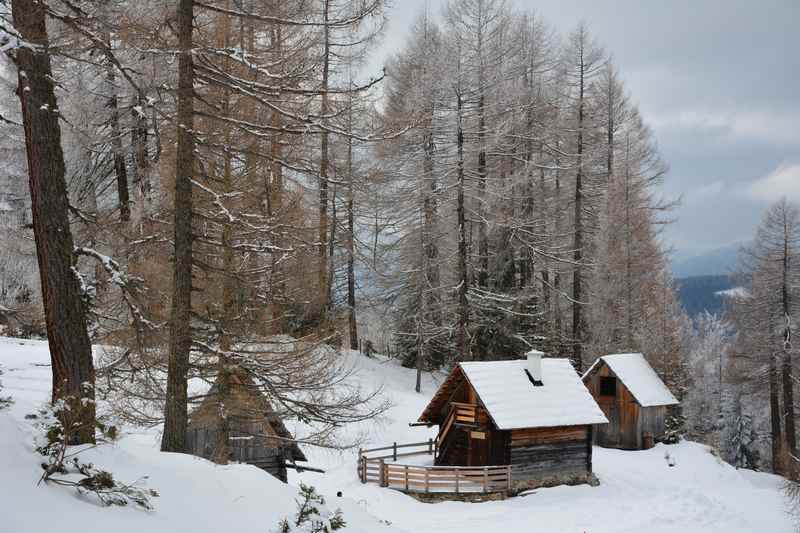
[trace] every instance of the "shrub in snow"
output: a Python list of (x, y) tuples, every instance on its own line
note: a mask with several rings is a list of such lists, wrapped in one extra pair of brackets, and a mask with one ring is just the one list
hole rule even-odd
[(280, 522), (275, 533), (329, 533), (344, 528), (346, 524), (339, 509), (331, 513), (325, 505), (324, 498), (316, 492), (316, 488), (300, 483), (300, 498), (296, 500), (297, 504), (297, 513), (291, 522), (286, 518)]
[(117, 481), (110, 472), (97, 468), (91, 463), (84, 463), (79, 458), (79, 454), (99, 444), (111, 442), (117, 438), (117, 428), (98, 420), (96, 424), (96, 445), (69, 446), (68, 434), (72, 434), (64, 429), (71, 428), (74, 432), (83, 419), (74, 407), (81, 404), (67, 398), (58, 400), (54, 405), (48, 405), (40, 409), (38, 413), (27, 417), (36, 420), (35, 425), (39, 431), (36, 441), (36, 450), (47, 459), (41, 465), (43, 471), (39, 483), (73, 487), (79, 494), (96, 498), (101, 504), (123, 506), (132, 503), (143, 509), (152, 510), (151, 498), (159, 496), (155, 490), (137, 487), (136, 483), (128, 485)]
[[(5, 397), (0, 394), (0, 410), (7, 407), (12, 404), (12, 400), (10, 396)], [(0, 393), (2, 393), (3, 388), (2, 381), (0, 381)], [(0, 376), (2, 376), (3, 372), (2, 367), (0, 367)]]

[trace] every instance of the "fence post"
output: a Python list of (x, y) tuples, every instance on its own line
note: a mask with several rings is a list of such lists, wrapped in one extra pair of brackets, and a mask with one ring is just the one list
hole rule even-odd
[(427, 468), (425, 468), (425, 492), (428, 493), (429, 491), (429, 469)]
[(512, 486), (512, 468), (510, 464), (509, 466), (508, 464), (506, 473), (507, 477), (507, 491), (511, 492)]
[(456, 467), (454, 471), (455, 471), (455, 490), (456, 494), (459, 494), (459, 469)]
[(483, 468), (483, 492), (486, 493), (488, 492), (488, 469), (485, 465)]
[(381, 487), (388, 487), (388, 476), (386, 471), (386, 467), (384, 459), (380, 459), (380, 474), (379, 478)]
[(431, 455), (433, 451), (433, 440), (434, 439), (430, 438), (428, 440), (428, 454)]
[(404, 471), (405, 487), (406, 493), (409, 489), (409, 477), (408, 466), (406, 465), (404, 467)]
[(393, 461), (396, 462), (397, 460), (397, 444), (395, 441), (393, 444)]

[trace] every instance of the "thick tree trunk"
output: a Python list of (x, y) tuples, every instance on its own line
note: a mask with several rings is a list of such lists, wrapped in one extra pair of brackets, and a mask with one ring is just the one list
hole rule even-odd
[(35, 237), (52, 370), (52, 401), (67, 398), (72, 411), (70, 420), (78, 419), (79, 427), (66, 436), (67, 441), (73, 444), (94, 442), (95, 418), (94, 393), (95, 374), (85, 313), (76, 272), (73, 268), (73, 239), (69, 223), (68, 202), (58, 109), (53, 86), (45, 18), (45, 4), (30, 0), (12, 0), (13, 23), (25, 41), (33, 46), (20, 47), (15, 54), (19, 75), (18, 95), (20, 99), (25, 134), (33, 226)]
[(173, 279), (173, 287), (167, 393), (165, 405), (165, 421), (161, 447), (162, 451), (184, 452), (186, 448), (187, 412), (187, 378), (191, 345), (192, 229), (192, 183), (194, 160), (194, 125), (192, 37), (193, 29), (193, 0), (178, 0), (178, 35), (180, 48), (178, 86), (178, 111), (177, 115), (178, 133), (176, 160), (174, 220), (174, 241), (175, 251)]

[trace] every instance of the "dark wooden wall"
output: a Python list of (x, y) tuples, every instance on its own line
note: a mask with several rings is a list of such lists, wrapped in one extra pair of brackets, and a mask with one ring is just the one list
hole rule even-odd
[(512, 466), (512, 478), (517, 485), (528, 483), (532, 486), (544, 483), (549, 484), (568, 482), (573, 479), (584, 477), (591, 473), (591, 438), (588, 426), (571, 426), (569, 427), (559, 427), (515, 430), (511, 431), (509, 446), (509, 462)]

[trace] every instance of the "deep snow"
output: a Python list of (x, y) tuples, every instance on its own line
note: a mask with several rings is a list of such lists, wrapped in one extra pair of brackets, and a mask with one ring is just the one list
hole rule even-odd
[[(313, 484), (325, 495), (331, 508), (342, 508), (349, 531), (366, 533), (406, 531), (416, 533), (439, 532), (482, 533), (502, 526), (504, 532), (648, 533), (673, 532), (792, 532), (795, 528), (785, 510), (778, 476), (735, 469), (716, 458), (705, 446), (689, 442), (638, 452), (594, 449), (594, 469), (601, 482), (599, 487), (580, 486), (539, 489), (524, 496), (497, 502), (424, 504), (396, 491), (359, 483), (355, 472), (356, 451), (343, 453), (305, 448), (311, 465), (327, 469), (327, 474), (291, 474), (289, 487), (257, 469), (246, 465), (218, 466), (197, 457), (159, 453), (157, 432), (127, 428), (118, 443), (86, 452), (86, 459), (112, 471), (120, 480), (130, 482), (149, 475), (143, 483), (159, 492), (153, 513), (130, 508), (104, 508), (82, 500), (67, 488), (37, 486), (40, 459), (33, 450), (33, 430), (24, 415), (32, 412), (49, 397), (50, 373), (46, 342), (0, 338), (0, 364), (5, 369), (3, 395), (13, 395), (16, 404), (0, 412), (0, 533), (35, 533), (51, 531), (62, 533), (260, 532), (269, 533), (280, 518), (293, 513), (297, 481)], [(350, 435), (364, 434), (364, 447), (425, 440), (435, 430), (407, 426), (418, 417), (442, 376), (425, 376), (422, 395), (413, 391), (414, 373), (392, 362), (347, 353), (359, 368), (358, 378), (367, 388), (382, 384), (395, 405), (381, 422), (347, 428)], [(669, 452), (677, 465), (669, 467), (664, 456)]]

